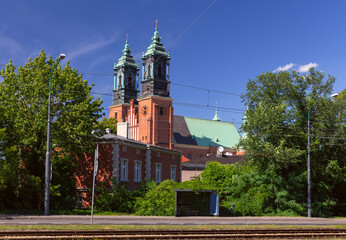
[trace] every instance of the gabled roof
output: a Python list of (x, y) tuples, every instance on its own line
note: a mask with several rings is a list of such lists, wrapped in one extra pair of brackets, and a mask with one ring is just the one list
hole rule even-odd
[(204, 170), (208, 162), (218, 162), (222, 164), (234, 164), (242, 161), (244, 156), (235, 155), (231, 156), (211, 155), (213, 156), (205, 156), (198, 158), (192, 159), (189, 161), (183, 162), (182, 165), (182, 169), (185, 170)]
[(183, 144), (203, 146), (222, 146), (228, 148), (235, 148), (239, 142), (240, 136), (234, 124), (234, 123), (201, 119), (197, 118), (178, 116), (174, 116), (173, 135), (174, 143), (179, 144)]
[(155, 146), (150, 144), (142, 143), (142, 142), (131, 139), (126, 138), (121, 136), (110, 133), (108, 133), (100, 137), (98, 143), (101, 144), (105, 144), (120, 143), (124, 144), (131, 145), (141, 148), (153, 149), (158, 151), (162, 150), (161, 151), (171, 152), (176, 154), (181, 155), (181, 151), (172, 149), (164, 148), (165, 147)]

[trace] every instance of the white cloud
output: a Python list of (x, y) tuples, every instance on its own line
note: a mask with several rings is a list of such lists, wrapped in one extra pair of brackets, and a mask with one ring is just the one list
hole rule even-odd
[(109, 64), (109, 60), (113, 60), (114, 62), (114, 58), (113, 54), (109, 54), (105, 55), (99, 58), (93, 60), (88, 67), (87, 71), (89, 71), (93, 69), (93, 68), (99, 64), (104, 62), (108, 62)]
[(2, 49), (7, 52), (11, 55), (16, 54), (19, 52), (21, 52), (23, 50), (20, 44), (14, 39), (1, 33), (0, 36), (0, 49)]
[(76, 48), (67, 54), (69, 60), (76, 58), (80, 56), (96, 50), (103, 47), (108, 45), (112, 43), (118, 39), (118, 34), (115, 34), (115, 35), (108, 39), (104, 39), (103, 37), (98, 37), (98, 39), (93, 41), (94, 42), (89, 42)]
[[(38, 48), (32, 45), (30, 47), (26, 46), (16, 39), (13, 38), (7, 34), (3, 31), (1, 32), (0, 33), (0, 50), (1, 54), (0, 57), (0, 64), (6, 64), (11, 59), (13, 60), (14, 65), (20, 65), (27, 61), (29, 57), (33, 58), (33, 57), (38, 55), (40, 51), (41, 48)], [(33, 50), (36, 49), (35, 51)]]
[(309, 62), (311, 63), (304, 65), (300, 65), (297, 71), (300, 72), (305, 73), (303, 72), (308, 72), (310, 68), (315, 68), (319, 65), (316, 63)]
[(273, 71), (273, 72), (286, 71), (290, 69), (294, 66), (296, 65), (292, 63), (290, 63), (284, 66), (280, 66)]
[[(293, 70), (296, 70), (298, 72), (304, 73), (309, 71), (310, 68), (315, 68), (319, 65), (316, 63), (311, 62), (305, 65), (300, 65), (296, 68)], [(290, 63), (284, 66), (280, 66), (274, 70), (273, 71), (273, 72), (286, 71), (294, 67), (294, 66), (298, 66), (296, 65), (298, 64)]]

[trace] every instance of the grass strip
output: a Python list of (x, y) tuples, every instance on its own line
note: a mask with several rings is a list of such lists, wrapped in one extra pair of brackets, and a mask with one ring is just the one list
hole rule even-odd
[(312, 228), (316, 229), (335, 228), (346, 228), (346, 225), (289, 225), (193, 225), (195, 226), (187, 225), (13, 225), (9, 226), (0, 226), (0, 231), (9, 230), (167, 230), (176, 230), (197, 229), (201, 230), (216, 229), (276, 229), (301, 229)]

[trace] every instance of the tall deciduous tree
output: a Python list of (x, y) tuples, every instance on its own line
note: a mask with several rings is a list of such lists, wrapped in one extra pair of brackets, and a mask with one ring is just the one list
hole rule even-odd
[(99, 123), (100, 131), (101, 135), (102, 133), (104, 134), (107, 128), (109, 128), (111, 133), (114, 134), (118, 133), (117, 132), (117, 120), (114, 118), (108, 118), (104, 117), (101, 122), (100, 120)]
[(246, 115), (247, 120), (242, 127), (247, 134), (242, 143), (246, 150), (246, 159), (264, 173), (268, 172), (277, 177), (273, 179), (279, 190), (275, 196), (271, 196), (274, 208), (279, 206), (285, 208), (282, 203), (288, 203), (287, 208), (291, 205), (300, 205), (303, 212), (297, 212), (304, 215), (307, 205), (307, 125), (309, 108), (314, 105), (311, 109), (311, 160), (312, 182), (312, 210), (314, 215), (323, 215), (340, 214), (340, 209), (346, 210), (344, 202), (346, 185), (344, 180), (346, 148), (345, 143), (346, 134), (345, 127), (345, 103), (344, 99), (333, 101), (327, 98), (331, 95), (335, 78), (331, 76), (325, 77), (324, 73), (311, 69), (308, 74), (300, 74), (294, 71), (290, 72), (268, 73), (263, 74), (247, 83), (247, 92), (241, 97), (247, 108)]
[[(6, 68), (1, 70), (1, 76), (3, 80), (0, 84), (1, 128), (6, 129), (2, 135), (2, 151), (4, 155), (1, 159), (1, 179), (5, 181), (0, 191), (0, 203), (0, 207), (13, 208), (33, 208), (42, 207), (44, 183), (45, 155), (46, 151), (49, 81), (51, 72), (56, 62), (51, 57), (47, 58), (45, 52), (41, 51), (38, 57), (29, 61), (23, 66), (17, 67), (10, 61)], [(51, 145), (52, 165), (53, 170), (51, 186), (51, 208), (68, 207), (73, 207), (75, 192), (74, 174), (76, 167), (76, 157), (90, 150), (95, 140), (91, 132), (97, 128), (97, 121), (102, 115), (101, 100), (93, 98), (90, 93), (92, 87), (84, 80), (77, 70), (71, 68), (68, 61), (63, 70), (59, 65), (54, 71), (52, 77)]]

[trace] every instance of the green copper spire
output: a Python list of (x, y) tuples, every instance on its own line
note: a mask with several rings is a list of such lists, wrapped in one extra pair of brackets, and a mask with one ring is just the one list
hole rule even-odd
[[(247, 121), (247, 117), (246, 112), (248, 111), (248, 107), (246, 106), (245, 110), (246, 108), (246, 110), (243, 116), (242, 121), (242, 127), (240, 128), (244, 129), (243, 128), (245, 125)], [(242, 130), (242, 135), (241, 138), (243, 139), (247, 138), (247, 132), (243, 131)]]
[(149, 47), (148, 46), (146, 53), (142, 56), (145, 57), (151, 55), (162, 55), (169, 58), (169, 56), (166, 52), (164, 46), (163, 48), (163, 44), (159, 41), (161, 41), (161, 37), (159, 35), (157, 24), (157, 19), (156, 21), (156, 25), (154, 35), (152, 38), (152, 42)]
[(122, 66), (132, 66), (137, 68), (137, 65), (135, 64), (135, 60), (134, 60), (132, 55), (131, 54), (130, 55), (131, 51), (129, 47), (128, 40), (128, 36), (127, 34), (126, 43), (124, 49), (122, 50), (123, 54), (119, 59), (117, 64), (115, 64), (114, 69), (118, 68)]
[(214, 118), (211, 120), (217, 121), (221, 121), (221, 120), (218, 115), (217, 110), (217, 101), (216, 103), (215, 115)]

